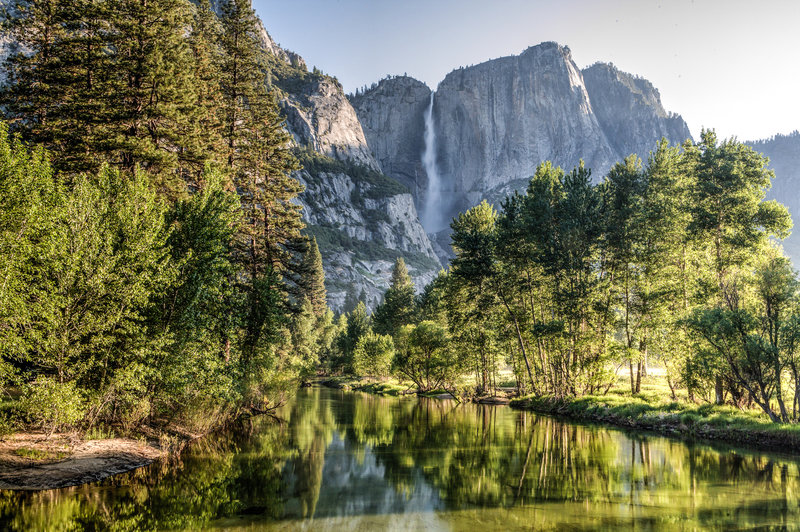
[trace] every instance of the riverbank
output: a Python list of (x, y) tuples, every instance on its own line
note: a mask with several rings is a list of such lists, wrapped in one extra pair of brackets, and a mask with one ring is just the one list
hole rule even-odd
[(160, 434), (142, 434), (137, 438), (104, 437), (100, 439), (89, 439), (77, 433), (56, 434), (46, 439), (45, 433), (31, 432), (16, 433), (5, 437), (0, 443), (0, 490), (47, 490), (75, 486), (100, 480), (145, 466), (180, 450), (189, 442), (201, 436), (187, 432), (173, 431)]
[[(317, 381), (320, 385), (335, 389), (350, 390), (385, 396), (395, 396), (416, 395), (422, 397), (445, 399), (455, 399), (451, 393), (445, 390), (435, 390), (428, 392), (421, 392), (411, 384), (402, 382), (395, 379), (377, 380), (353, 377), (331, 377)], [(472, 402), (481, 404), (508, 405), (510, 400), (508, 389), (498, 389), (498, 395), (492, 396), (478, 396), (468, 398)]]
[[(497, 397), (482, 397), (472, 398), (473, 402), (484, 404), (509, 405), (514, 408), (586, 422), (607, 424), (627, 429), (646, 431), (681, 438), (697, 438), (747, 446), (761, 449), (800, 452), (800, 424), (774, 424), (758, 411), (743, 411), (729, 406), (697, 405), (683, 401), (665, 402), (656, 399), (667, 393), (658, 378), (650, 378), (643, 386), (643, 393), (636, 396), (623, 392), (624, 386), (615, 387), (609, 395), (574, 398), (534, 397), (510, 398), (506, 392)], [(319, 384), (332, 388), (358, 391), (378, 395), (401, 396), (419, 393), (412, 385), (392, 379), (381, 381), (348, 377), (337, 377), (320, 381)], [(444, 391), (434, 391), (420, 396), (448, 399), (453, 397)]]
[(698, 406), (676, 402), (666, 403), (652, 403), (637, 397), (608, 395), (603, 396), (587, 396), (578, 398), (526, 397), (511, 400), (510, 405), (514, 408), (563, 417), (574, 420), (607, 424), (625, 428), (654, 432), (684, 438), (699, 438), (766, 449), (800, 452), (800, 424), (774, 424), (763, 415), (754, 411), (742, 411), (726, 406), (704, 405)]

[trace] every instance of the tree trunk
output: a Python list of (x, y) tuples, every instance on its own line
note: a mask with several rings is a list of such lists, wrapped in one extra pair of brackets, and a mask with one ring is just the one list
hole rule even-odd
[(634, 378), (634, 371), (633, 362), (632, 358), (630, 359), (629, 360), (629, 372), (631, 391), (632, 395), (636, 393), (636, 390)]
[(636, 368), (637, 369), (636, 382), (636, 392), (634, 393), (640, 393), (641, 389), (641, 373), (642, 363), (643, 362), (639, 361)]
[(715, 403), (718, 405), (722, 405), (724, 402), (724, 389), (722, 376), (719, 372), (715, 376)]

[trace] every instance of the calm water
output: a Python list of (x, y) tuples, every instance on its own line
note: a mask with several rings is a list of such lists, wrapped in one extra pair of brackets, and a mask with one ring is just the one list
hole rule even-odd
[(193, 530), (205, 528), (225, 530), (558, 530), (748, 530), (800, 530), (799, 458), (672, 441), (660, 437), (633, 435), (601, 427), (576, 425), (503, 407), (459, 405), (447, 401), (388, 398), (317, 388), (306, 389), (282, 410), (283, 426), (261, 420), (241, 431), (204, 439), (183, 453), (177, 462), (155, 465), (96, 484), (75, 488), (33, 493), (0, 492), (0, 530)]

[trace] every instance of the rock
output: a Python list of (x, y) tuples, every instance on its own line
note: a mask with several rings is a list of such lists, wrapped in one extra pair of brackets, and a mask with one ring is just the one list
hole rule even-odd
[[(583, 159), (598, 181), (615, 162), (636, 151), (644, 158), (663, 135), (675, 144), (689, 137), (688, 127), (681, 118), (664, 110), (657, 90), (647, 81), (619, 71), (611, 65), (597, 64), (581, 72), (572, 59), (569, 48), (548, 42), (529, 48), (519, 55), (497, 59), (450, 72), (435, 90), (433, 114), (437, 141), (437, 161), (447, 200), (441, 207), (447, 219), (485, 199), (497, 203), (513, 190), (523, 190), (539, 163), (547, 159), (569, 170)], [(351, 98), (363, 126), (368, 143), (383, 171), (408, 185), (419, 206), (425, 194), (427, 179), (420, 163), (424, 130), (423, 115), (430, 97), (425, 84), (404, 76), (384, 80), (365, 92)], [(439, 256), (444, 260), (449, 254), (449, 239), (438, 233), (433, 239)]]
[(355, 110), (361, 123), (367, 142), (382, 171), (387, 175), (401, 182), (411, 190), (415, 198), (423, 198), (427, 185), (427, 177), (422, 165), (422, 153), (424, 149), (424, 114), (429, 104), (431, 89), (422, 82), (407, 76), (398, 76), (382, 80), (373, 88), (363, 94), (351, 95), (349, 99)]
[(321, 76), (317, 79), (306, 84), (298, 91), (290, 94), (280, 102), (287, 121), (287, 128), (293, 135), (298, 144), (311, 147), (316, 152), (341, 161), (352, 161), (378, 171), (379, 165), (372, 156), (356, 113), (345, 96), (340, 85), (333, 79), (327, 76)]
[(397, 257), (403, 256), (409, 266), (409, 272), (419, 291), (434, 278), (441, 266), (420, 222), (410, 193), (404, 191), (386, 192), (379, 183), (357, 178), (357, 171), (336, 173), (324, 172), (313, 174), (304, 170), (296, 176), (307, 189), (299, 198), (310, 233), (316, 236), (323, 257), (329, 305), (336, 310), (343, 310), (349, 292), (352, 298), (363, 295), (369, 310), (377, 305), (390, 280), (392, 267)]
[(315, 154), (307, 169), (295, 175), (306, 188), (297, 200), (303, 207), (303, 217), (307, 224), (307, 232), (316, 236), (323, 259), (329, 305), (336, 311), (344, 310), (346, 301), (363, 295), (370, 310), (377, 305), (389, 284), (392, 266), (397, 257), (404, 256), (418, 291), (433, 279), (441, 265), (419, 220), (413, 197), (403, 185), (381, 173), (381, 167), (373, 156), (356, 112), (336, 79), (316, 71), (308, 73), (302, 57), (280, 48), (264, 29), (260, 34), (264, 49), (279, 59), (276, 74), (283, 78), (275, 84), (281, 96), (280, 105), (295, 144)]
[(658, 90), (647, 80), (618, 70), (612, 64), (598, 63), (582, 71), (585, 84), (593, 109), (611, 147), (619, 159), (631, 154), (638, 154), (645, 162), (649, 152), (655, 148), (655, 144), (663, 137), (667, 139), (673, 144), (678, 144), (692, 137), (686, 124), (679, 115), (666, 112), (663, 108)]
[(438, 146), (439, 170), (452, 203), (444, 208), (451, 216), (480, 202), (485, 196), (485, 192), (508, 182), (530, 178), (539, 163), (548, 159), (569, 169), (583, 158), (590, 167), (603, 171), (610, 167), (615, 158), (594, 115), (580, 71), (571, 58), (569, 49), (553, 43), (544, 43), (528, 49), (518, 56), (505, 57), (467, 68), (458, 69), (448, 74), (438, 87), (435, 96), (434, 113)]

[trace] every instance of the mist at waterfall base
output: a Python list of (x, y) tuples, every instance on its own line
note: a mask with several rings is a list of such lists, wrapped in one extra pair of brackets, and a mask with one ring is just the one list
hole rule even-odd
[(424, 149), (422, 155), (422, 162), (428, 179), (424, 207), (421, 218), (424, 229), (428, 234), (439, 232), (447, 227), (447, 221), (445, 215), (445, 205), (443, 201), (441, 176), (438, 171), (436, 159), (436, 137), (433, 114), (434, 98), (434, 92), (431, 92), (429, 105), (425, 113), (424, 122)]

